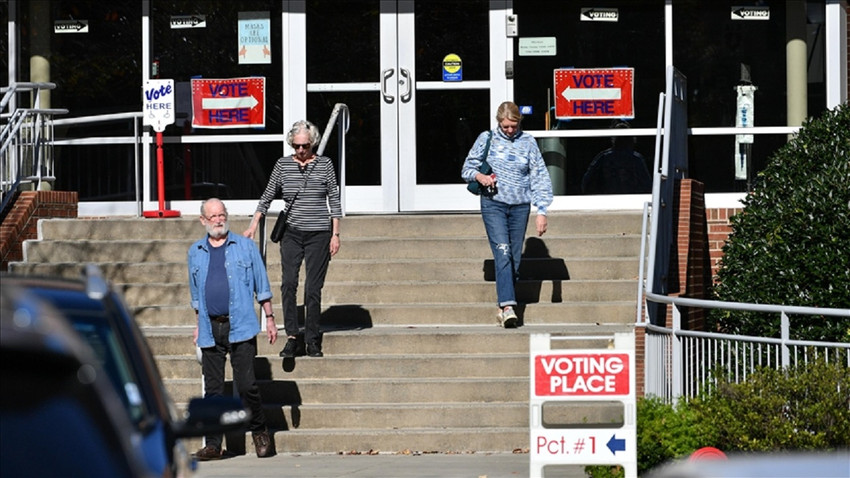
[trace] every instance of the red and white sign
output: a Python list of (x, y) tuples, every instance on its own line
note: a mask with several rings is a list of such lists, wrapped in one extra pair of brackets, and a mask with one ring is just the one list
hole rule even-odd
[(265, 121), (265, 77), (249, 77), (245, 78), (219, 79), (191, 79), (193, 114), (192, 126), (198, 128), (217, 128), (264, 127)]
[(574, 354), (540, 355), (534, 357), (535, 393), (539, 396), (595, 396), (628, 395), (630, 391), (630, 372), (629, 353), (576, 353)]
[(555, 101), (555, 116), (559, 119), (592, 118), (634, 118), (633, 89), (634, 68), (601, 68), (597, 69), (554, 69)]

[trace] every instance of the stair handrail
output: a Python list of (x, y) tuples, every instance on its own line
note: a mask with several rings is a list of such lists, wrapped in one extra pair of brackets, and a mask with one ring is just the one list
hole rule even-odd
[[(0, 117), (6, 120), (0, 135), (0, 193), (2, 200), (0, 211), (5, 210), (14, 195), (9, 193), (16, 190), (26, 182), (35, 182), (37, 189), (41, 189), (43, 180), (54, 180), (54, 166), (53, 143), (54, 136), (53, 115), (68, 114), (68, 109), (58, 108), (40, 108), (42, 91), (55, 89), (56, 84), (47, 82), (13, 82), (9, 85), (0, 89), (4, 96), (0, 100)], [(20, 109), (17, 105), (17, 93), (32, 93), (30, 103), (33, 107)], [(8, 106), (11, 112), (4, 112)]]

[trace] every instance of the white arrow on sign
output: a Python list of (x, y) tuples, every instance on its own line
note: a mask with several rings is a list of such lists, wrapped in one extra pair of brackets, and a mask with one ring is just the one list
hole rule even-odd
[(574, 88), (568, 87), (562, 92), (562, 96), (568, 101), (583, 100), (619, 100), (621, 97), (621, 89), (617, 88)]
[(202, 109), (233, 109), (246, 108), (253, 109), (259, 102), (252, 95), (247, 97), (219, 98), (203, 98), (202, 103)]

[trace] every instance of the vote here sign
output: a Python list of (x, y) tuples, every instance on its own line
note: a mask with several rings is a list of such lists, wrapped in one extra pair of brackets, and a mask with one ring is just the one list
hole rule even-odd
[(634, 118), (633, 89), (634, 68), (615, 68), (575, 69), (554, 69), (555, 113), (557, 119), (594, 118)]
[(193, 127), (202, 128), (228, 128), (251, 127), (264, 127), (265, 117), (265, 77), (247, 77), (245, 78), (217, 79), (191, 79), (193, 114)]
[(583, 353), (539, 355), (534, 358), (535, 392), (538, 396), (601, 396), (628, 395), (630, 391), (630, 368), (629, 354), (625, 353)]

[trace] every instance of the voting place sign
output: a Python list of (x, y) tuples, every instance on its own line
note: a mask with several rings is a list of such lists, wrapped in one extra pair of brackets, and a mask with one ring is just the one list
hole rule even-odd
[(555, 116), (559, 119), (594, 118), (634, 118), (633, 86), (634, 68), (602, 68), (584, 69), (566, 68), (554, 70)]
[(535, 394), (542, 397), (549, 396), (607, 396), (628, 395), (630, 391), (630, 362), (628, 353), (586, 352), (582, 353), (539, 355), (534, 358)]
[(174, 81), (171, 79), (152, 79), (146, 81), (143, 87), (143, 125), (151, 125), (156, 132), (163, 132), (166, 126), (175, 122), (175, 96)]
[(261, 128), (265, 126), (265, 77), (246, 77), (244, 78), (216, 79), (191, 79), (193, 114), (192, 126), (198, 128), (226, 128), (257, 127)]

